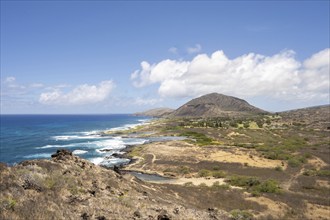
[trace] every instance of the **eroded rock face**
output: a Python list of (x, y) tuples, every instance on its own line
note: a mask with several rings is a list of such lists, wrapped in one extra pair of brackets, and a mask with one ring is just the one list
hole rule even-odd
[[(156, 184), (155, 185), (139, 181), (129, 175), (122, 175), (117, 172), (102, 167), (96, 166), (88, 161), (75, 156), (69, 150), (59, 150), (53, 155), (51, 160), (35, 160), (25, 161), (13, 167), (9, 167), (1, 164), (0, 169), (0, 219), (20, 220), (21, 219), (101, 219), (171, 219), (174, 214), (176, 219), (209, 219), (209, 213), (205, 210), (200, 210), (195, 207), (185, 208), (185, 202), (176, 198), (173, 193), (162, 188)], [(218, 215), (218, 219), (224, 219), (227, 215), (224, 211)], [(177, 207), (181, 207), (179, 212)]]

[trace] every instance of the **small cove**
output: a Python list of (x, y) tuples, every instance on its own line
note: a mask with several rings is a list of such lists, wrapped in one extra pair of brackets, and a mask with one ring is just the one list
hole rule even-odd
[(157, 174), (149, 174), (133, 171), (124, 171), (130, 174), (143, 181), (149, 182), (160, 183), (172, 183), (176, 180), (173, 178), (161, 176)]

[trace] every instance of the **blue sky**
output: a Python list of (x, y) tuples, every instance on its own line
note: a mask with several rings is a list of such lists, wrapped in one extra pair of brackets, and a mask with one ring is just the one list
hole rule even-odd
[(212, 92), (216, 92), (243, 98), (252, 104), (269, 111), (278, 111), (329, 103), (329, 1), (241, 1), (199, 1), (173, 1), (169, 2), (133, 1), (120, 2), (110, 1), (1, 1), (1, 113), (129, 113), (157, 107), (167, 107), (176, 108), (192, 98)]

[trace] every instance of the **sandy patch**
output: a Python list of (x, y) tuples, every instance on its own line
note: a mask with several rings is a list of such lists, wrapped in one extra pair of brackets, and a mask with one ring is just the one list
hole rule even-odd
[(270, 215), (277, 219), (282, 219), (284, 215), (287, 211), (289, 208), (286, 204), (281, 202), (275, 201), (272, 200), (262, 196), (260, 197), (252, 197), (246, 198), (246, 200), (251, 201), (257, 202), (258, 204), (263, 205), (267, 207), (267, 210), (263, 211), (255, 216), (262, 219)]
[(307, 209), (305, 213), (305, 216), (309, 219), (326, 219), (326, 220), (330, 219), (330, 207), (328, 206), (324, 206), (315, 204), (307, 203)]
[(196, 186), (201, 185), (199, 184), (204, 184), (208, 186), (212, 186), (215, 182), (219, 182), (220, 185), (227, 184), (224, 181), (224, 179), (214, 179), (196, 178), (178, 178), (180, 179), (176, 179), (172, 181), (171, 180), (171, 184), (183, 185), (187, 183), (191, 183)]
[(308, 159), (308, 163), (312, 165), (318, 169), (320, 169), (328, 165), (321, 159), (317, 157), (312, 157), (314, 158)]
[(240, 163), (244, 165), (253, 166), (251, 167), (268, 168), (274, 168), (278, 166), (281, 166), (285, 170), (287, 166), (285, 162), (283, 167), (282, 165), (282, 161), (278, 160), (271, 160), (254, 155), (252, 157), (248, 155), (245, 151), (236, 150), (233, 152), (231, 152), (220, 150), (211, 154), (209, 157), (210, 160), (222, 162), (233, 163)]
[(250, 137), (244, 134), (243, 134), (236, 132), (232, 131), (234, 132), (230, 132), (230, 133), (226, 135), (229, 137), (234, 137), (232, 136), (236, 137), (234, 136), (240, 136), (250, 138)]
[[(211, 148), (205, 148), (192, 145), (194, 144), (187, 143), (183, 141), (169, 141), (167, 142), (161, 142), (145, 145), (144, 150), (144, 154), (149, 154), (153, 155), (152, 163), (159, 159), (166, 158), (172, 160), (177, 160), (179, 157), (181, 161), (189, 160), (190, 162), (207, 161), (213, 161), (229, 163), (239, 163), (243, 165), (248, 166), (262, 168), (269, 168), (273, 169), (276, 167), (281, 166), (285, 170), (288, 165), (280, 160), (272, 160), (264, 158), (259, 156), (254, 152), (252, 157), (249, 153), (250, 151), (243, 150), (237, 149)], [(135, 165), (128, 166), (129, 168), (136, 167), (137, 162)]]
[(317, 185), (321, 187), (330, 188), (330, 182), (326, 180), (316, 180), (316, 185)]

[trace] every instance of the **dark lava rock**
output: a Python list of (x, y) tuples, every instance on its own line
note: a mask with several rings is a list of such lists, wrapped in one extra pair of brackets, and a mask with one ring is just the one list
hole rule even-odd
[(114, 150), (112, 149), (101, 149), (98, 151), (104, 152), (108, 152)]
[(71, 154), (73, 153), (65, 149), (59, 149), (61, 150), (57, 150), (57, 152), (55, 154), (51, 155), (51, 157), (57, 160), (65, 160), (70, 158), (74, 155)]
[(157, 215), (157, 220), (171, 220), (172, 219), (170, 215), (168, 214), (166, 210), (162, 210), (158, 216)]
[(82, 220), (89, 220), (90, 218), (90, 217), (86, 212), (81, 215)]
[(139, 212), (138, 210), (134, 212), (134, 217), (141, 218), (142, 216), (140, 212), (140, 210)]
[(34, 190), (38, 192), (39, 192), (43, 191), (43, 187), (41, 187), (38, 183), (31, 179), (26, 179), (23, 184), (22, 186), (25, 190), (29, 189)]
[(125, 157), (121, 154), (117, 153), (113, 153), (112, 156), (118, 158), (123, 158)]
[(115, 165), (114, 164), (113, 170), (117, 173), (121, 175), (121, 172), (119, 167)]

